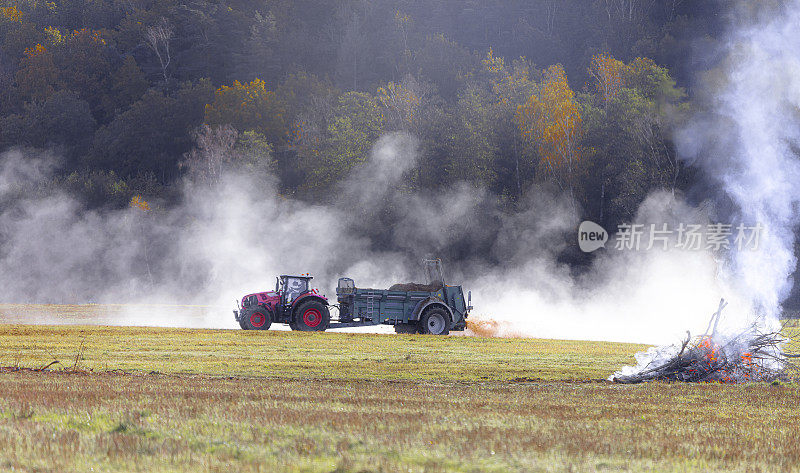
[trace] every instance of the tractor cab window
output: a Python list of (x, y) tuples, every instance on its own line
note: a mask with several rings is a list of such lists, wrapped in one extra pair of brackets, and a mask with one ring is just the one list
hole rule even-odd
[(338, 292), (341, 294), (352, 294), (355, 289), (354, 281), (350, 278), (339, 278), (338, 283)]
[(286, 300), (287, 304), (291, 304), (294, 299), (301, 294), (308, 290), (308, 279), (288, 277), (287, 276), (285, 285), (286, 295)]

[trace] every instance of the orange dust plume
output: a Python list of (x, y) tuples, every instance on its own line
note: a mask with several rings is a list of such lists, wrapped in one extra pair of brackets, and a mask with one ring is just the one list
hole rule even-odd
[(484, 337), (507, 338), (520, 337), (521, 335), (512, 329), (512, 325), (507, 322), (501, 322), (496, 320), (479, 318), (477, 319), (467, 320), (467, 326), (465, 335), (471, 336)]

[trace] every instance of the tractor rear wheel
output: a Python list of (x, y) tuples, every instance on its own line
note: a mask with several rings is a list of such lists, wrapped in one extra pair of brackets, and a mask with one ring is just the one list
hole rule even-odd
[(439, 335), (449, 335), (450, 319), (449, 313), (440, 307), (435, 307), (426, 310), (419, 322), (420, 331), (424, 334)]
[(246, 330), (268, 330), (272, 322), (271, 312), (263, 307), (256, 307), (256, 308), (244, 310), (241, 317), (241, 323)]
[(294, 319), (294, 325), (296, 330), (305, 331), (326, 331), (330, 322), (330, 315), (328, 307), (317, 299), (301, 303), (295, 310)]

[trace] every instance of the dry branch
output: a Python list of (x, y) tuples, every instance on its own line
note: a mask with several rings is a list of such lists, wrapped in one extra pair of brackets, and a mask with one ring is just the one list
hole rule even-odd
[(790, 359), (799, 358), (800, 354), (787, 353), (783, 350), (790, 340), (781, 330), (772, 332), (761, 332), (755, 323), (746, 330), (733, 336), (720, 335), (717, 331), (722, 312), (727, 303), (721, 299), (718, 310), (712, 315), (705, 333), (693, 338), (689, 332), (676, 354), (671, 356), (664, 354), (673, 347), (663, 347), (651, 354), (651, 361), (638, 371), (632, 374), (614, 373), (613, 381), (625, 384), (632, 384), (650, 381), (715, 382), (735, 383), (759, 381), (764, 382), (787, 380), (795, 376), (800, 370)]

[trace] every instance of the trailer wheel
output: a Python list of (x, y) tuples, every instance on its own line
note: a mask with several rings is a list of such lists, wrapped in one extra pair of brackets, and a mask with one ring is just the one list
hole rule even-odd
[(330, 322), (330, 315), (328, 307), (320, 301), (314, 300), (310, 300), (299, 305), (295, 311), (294, 318), (294, 324), (297, 330), (304, 331), (326, 331)]
[(443, 309), (439, 307), (434, 307), (425, 311), (425, 312), (419, 322), (420, 331), (425, 334), (438, 335), (449, 335), (450, 319), (449, 314)]
[(415, 334), (419, 332), (419, 327), (415, 324), (404, 323), (394, 324), (394, 329), (397, 334)]
[(261, 307), (255, 307), (257, 308), (245, 310), (241, 317), (241, 323), (246, 330), (268, 330), (272, 322), (271, 312)]

